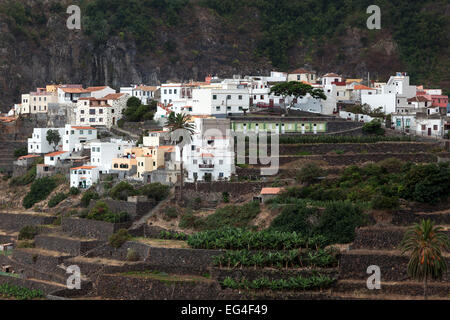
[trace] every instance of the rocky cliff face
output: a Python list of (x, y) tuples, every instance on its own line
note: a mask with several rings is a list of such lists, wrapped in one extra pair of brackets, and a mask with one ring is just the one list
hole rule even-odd
[[(105, 42), (99, 44), (82, 30), (68, 30), (65, 23), (69, 15), (65, 13), (67, 6), (78, 1), (60, 1), (60, 10), (53, 10), (54, 1), (30, 0), (18, 0), (24, 10), (0, 10), (0, 107), (3, 112), (20, 100), (20, 94), (51, 83), (80, 83), (84, 85), (96, 85), (105, 84), (115, 88), (133, 83), (157, 84), (169, 80), (200, 80), (209, 74), (224, 76), (255, 74), (268, 74), (273, 67), (268, 59), (255, 54), (257, 43), (263, 36), (256, 16), (237, 27), (210, 9), (194, 4), (187, 6), (180, 13), (181, 23), (174, 27), (162, 26), (155, 29), (152, 49), (141, 50), (132, 38), (125, 36), (112, 36)], [(372, 79), (378, 76), (382, 79), (403, 67), (399, 59), (397, 46), (388, 31), (381, 33), (372, 41), (370, 46), (363, 46), (364, 31), (348, 28), (341, 37), (323, 45), (320, 53), (312, 51), (313, 47), (299, 43), (289, 50), (289, 63), (293, 68), (308, 65), (319, 72), (339, 72), (345, 76), (362, 77), (371, 71)]]

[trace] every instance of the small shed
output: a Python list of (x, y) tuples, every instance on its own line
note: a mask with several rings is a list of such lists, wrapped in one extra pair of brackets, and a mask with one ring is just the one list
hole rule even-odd
[(9, 251), (13, 249), (13, 243), (8, 243), (4, 244), (0, 244), (0, 251)]
[(265, 203), (266, 201), (275, 197), (283, 191), (284, 191), (284, 188), (272, 188), (266, 187), (268, 188), (262, 188), (260, 193), (259, 196), (255, 197), (254, 196), (254, 200), (259, 201), (262, 203)]

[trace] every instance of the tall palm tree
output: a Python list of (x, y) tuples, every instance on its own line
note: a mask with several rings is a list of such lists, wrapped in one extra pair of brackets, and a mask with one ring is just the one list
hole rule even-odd
[(428, 280), (432, 279), (436, 280), (441, 279), (447, 270), (447, 266), (441, 250), (447, 250), (450, 244), (450, 240), (448, 236), (442, 232), (442, 228), (436, 226), (430, 219), (422, 220), (420, 224), (416, 224), (408, 229), (401, 244), (402, 250), (402, 254), (410, 252), (410, 260), (407, 269), (408, 276), (419, 281), (423, 281), (424, 289), (424, 299), (428, 298)]
[[(177, 137), (177, 141), (174, 142), (179, 146), (180, 150), (180, 182), (179, 201), (183, 200), (182, 199), (182, 193), (184, 173), (183, 172), (183, 151), (184, 145), (190, 142), (192, 135), (194, 134), (195, 126), (193, 123), (189, 122), (190, 116), (186, 114), (175, 114), (173, 111), (169, 116), (166, 125), (169, 129), (171, 133), (172, 133), (178, 130), (184, 130), (183, 136)], [(183, 141), (183, 137), (187, 138), (189, 141)]]

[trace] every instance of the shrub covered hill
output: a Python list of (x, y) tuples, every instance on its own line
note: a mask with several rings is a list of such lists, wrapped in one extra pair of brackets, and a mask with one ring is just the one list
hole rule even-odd
[[(0, 2), (0, 106), (3, 110), (14, 101), (18, 101), (20, 93), (51, 82), (82, 83), (88, 85), (107, 84), (114, 87), (136, 83), (155, 84), (159, 81), (200, 79), (209, 74), (228, 76), (235, 74), (265, 74), (273, 69), (288, 71), (305, 65), (319, 72), (337, 72), (348, 77), (363, 77), (370, 71), (372, 79), (386, 80), (394, 71), (406, 71), (411, 74), (413, 83), (439, 86), (449, 89), (449, 3), (444, 0), (276, 0), (14, 0), (5, 0)], [(81, 6), (82, 30), (66, 29), (67, 7), (73, 4)], [(368, 15), (365, 10), (371, 3), (381, 6), (381, 30), (368, 30), (366, 26)]]

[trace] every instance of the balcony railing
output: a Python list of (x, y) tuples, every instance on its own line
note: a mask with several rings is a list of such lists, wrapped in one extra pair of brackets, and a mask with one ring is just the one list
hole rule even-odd
[(214, 164), (199, 164), (199, 168), (202, 169), (212, 169), (214, 168)]

